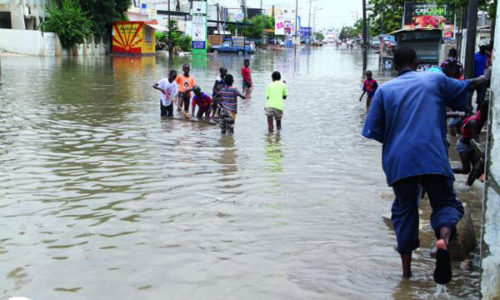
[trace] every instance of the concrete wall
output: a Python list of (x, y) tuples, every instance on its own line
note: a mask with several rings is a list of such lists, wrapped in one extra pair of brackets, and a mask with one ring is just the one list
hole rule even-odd
[[(490, 140), (489, 149), (489, 166), (490, 174), (486, 186), (486, 190), (484, 200), (484, 219), (482, 232), (483, 234), (483, 245), (481, 251), (482, 262), (481, 287), (481, 292), (484, 299), (500, 299), (500, 60), (499, 56), (500, 54), (499, 43), (495, 43), (495, 52), (496, 54), (493, 65), (493, 74), (491, 84), (492, 99), (491, 108), (491, 127), (489, 133)], [(497, 12), (497, 21), (495, 36), (500, 38), (500, 9)]]
[(29, 55), (38, 56), (92, 56), (107, 55), (107, 46), (103, 43), (95, 43), (91, 37), (83, 43), (75, 46), (73, 49), (69, 50), (63, 49), (60, 43), (59, 37), (54, 33), (50, 33), (32, 30), (0, 29), (0, 50), (7, 52)]
[(0, 29), (0, 50), (8, 52), (38, 56), (52, 56), (61, 54), (60, 44), (58, 37), (53, 33), (44, 33), (40, 31), (30, 30)]

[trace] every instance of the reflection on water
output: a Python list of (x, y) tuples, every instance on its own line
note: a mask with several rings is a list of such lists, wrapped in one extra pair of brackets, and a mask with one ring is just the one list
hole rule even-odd
[(283, 154), (281, 150), (281, 134), (275, 135), (268, 135), (266, 139), (266, 143), (265, 152), (268, 159), (269, 165), (268, 169), (270, 172), (279, 173), (283, 171), (283, 166), (282, 162)]
[[(295, 61), (293, 51), (258, 53), (250, 59), (255, 87), (251, 100), (240, 101), (234, 136), (221, 136), (217, 126), (159, 118), (159, 93), (150, 87), (173, 68), (180, 70), (190, 57), (176, 57), (172, 62), (160, 57), (43, 58), (23, 57), (3, 57), (0, 88), (0, 289), (4, 297), (22, 295), (37, 299), (156, 299), (160, 294), (175, 299), (364, 299), (427, 299), (436, 289), (431, 279), (433, 261), (427, 254), (434, 240), (428, 221), (429, 205), (422, 202), (422, 246), (414, 255), (415, 278), (401, 282), (399, 258), (394, 250), (395, 234), (381, 219), (390, 213), (393, 192), (386, 186), (380, 163), (380, 146), (359, 136), (365, 115), (364, 106), (359, 104), (362, 60), (359, 52), (338, 51), (327, 46), (321, 49), (300, 48)], [(273, 70), (279, 70), (288, 84), (290, 96), (285, 103), (284, 130), (278, 135), (267, 135), (264, 91)], [(240, 70), (243, 58), (236, 56), (221, 55), (193, 63), (192, 73), (204, 91), (210, 91), (221, 66), (226, 67), (236, 78), (235, 86), (241, 86)], [(472, 271), (455, 267), (449, 293), (455, 297), (474, 298), (478, 296), (479, 272), (474, 259)], [(470, 189), (464, 186), (464, 177), (457, 177), (457, 191), (461, 199), (468, 203), (478, 228), (480, 214), (480, 184)], [(370, 56), (371, 70), (376, 69), (377, 57)], [(453, 164), (458, 162), (458, 156), (451, 150)], [(389, 78), (379, 75), (378, 80), (383, 82)]]

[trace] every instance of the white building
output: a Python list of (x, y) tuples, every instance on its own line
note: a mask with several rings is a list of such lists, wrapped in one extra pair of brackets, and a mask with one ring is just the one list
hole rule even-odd
[(0, 0), (0, 28), (28, 30), (36, 29), (38, 25), (42, 22), (45, 17), (45, 9), (46, 5), (51, 3), (51, 0)]

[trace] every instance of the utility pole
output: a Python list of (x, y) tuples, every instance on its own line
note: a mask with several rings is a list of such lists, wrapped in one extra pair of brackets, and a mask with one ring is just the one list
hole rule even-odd
[(368, 46), (368, 42), (367, 37), (368, 39), (367, 21), (366, 14), (366, 0), (364, 0), (362, 1), (363, 9), (363, 77), (367, 67), (367, 56)]
[(363, 77), (366, 70), (368, 63), (368, 27), (366, 23), (366, 0), (363, 0)]
[[(474, 77), (474, 60), (475, 46), (476, 34), (477, 22), (478, 4), (478, 0), (469, 0), (467, 12), (467, 36), (465, 58), (465, 78), (469, 79)], [(470, 93), (468, 101), (468, 105), (471, 106), (472, 104), (472, 93)]]
[[(308, 27), (311, 28), (311, 32), (313, 36), (314, 35), (314, 31), (312, 29), (311, 24), (311, 12), (312, 2), (316, 1), (318, 0), (309, 0), (309, 14), (308, 23)], [(309, 44), (311, 42), (310, 38), (309, 40)], [(316, 11), (316, 6), (315, 9)], [(313, 39), (314, 41), (314, 38)]]
[(241, 4), (243, 12), (243, 19), (242, 23), (243, 23), (242, 29), (243, 37), (243, 58), (247, 57), (246, 56), (246, 42), (245, 29), (247, 16), (246, 1), (247, 0), (241, 0)]
[(316, 24), (315, 26), (316, 22), (316, 15), (317, 7), (314, 7), (313, 20), (313, 25), (311, 29), (311, 32), (313, 40), (315, 40), (315, 34)]
[(266, 16), (264, 12), (263, 11), (263, 0), (261, 0), (260, 3), (260, 13), (262, 14), (263, 22), (263, 34), (262, 38), (263, 40), (263, 44), (267, 44), (266, 41), (266, 36), (265, 32), (266, 26)]
[(294, 24), (295, 28), (295, 52), (297, 49), (297, 39), (298, 35), (297, 30), (298, 32), (297, 28), (298, 24), (298, 0), (296, 0), (296, 4), (295, 17), (295, 26)]
[(381, 32), (383, 35), (385, 28), (384, 29), (385, 18), (385, 0), (382, 0), (382, 11), (381, 28)]
[(311, 12), (312, 0), (309, 0), (309, 12), (308, 23), (308, 27), (311, 27)]
[(219, 4), (220, 3), (216, 3), (217, 13), (217, 31), (219, 35), (220, 33), (220, 22), (219, 24), (220, 19)]
[(478, 0), (469, 0), (469, 3), (467, 11), (467, 27), (466, 25), (467, 30), (465, 60), (465, 74), (467, 79), (474, 77), (474, 60), (475, 46), (476, 34), (477, 20), (478, 4)]
[(171, 0), (168, 0), (168, 43), (167, 41), (168, 47), (169, 59), (173, 58), (172, 57), (173, 51), (172, 39), (171, 28), (172, 30), (170, 11), (171, 7), (170, 6)]

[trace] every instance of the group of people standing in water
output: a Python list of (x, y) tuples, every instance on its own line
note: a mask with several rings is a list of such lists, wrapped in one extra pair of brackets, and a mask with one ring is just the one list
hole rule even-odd
[[(451, 281), (452, 273), (449, 244), (456, 235), (456, 225), (463, 216), (464, 210), (454, 191), (454, 172), (459, 173), (469, 170), (452, 170), (448, 157), (446, 110), (467, 111), (469, 93), (474, 90), (482, 90), (490, 75), (481, 73), (476, 79), (460, 80), (449, 74), (460, 73), (460, 66), (453, 61), (454, 51), (450, 51), (450, 58), (444, 66), (442, 72), (417, 72), (418, 62), (414, 49), (402, 47), (394, 52), (394, 63), (399, 76), (379, 87), (371, 72), (367, 71), (360, 102), (366, 93), (368, 112), (362, 135), (383, 144), (382, 161), (388, 185), (392, 187), (395, 195), (391, 219), (397, 236), (397, 250), (401, 256), (403, 277), (412, 277), (411, 263), (413, 251), (419, 247), (419, 203), (424, 193), (428, 195), (432, 209), (431, 224), (436, 236), (436, 265), (434, 271), (434, 280), (441, 285)], [(234, 124), (237, 114), (238, 98), (247, 99), (253, 87), (249, 60), (245, 60), (241, 72), (243, 84), (243, 95), (234, 86), (234, 77), (221, 67), (219, 76), (214, 83), (211, 96), (201, 91), (190, 71), (189, 65), (183, 65), (183, 75), (178, 75), (174, 69), (170, 71), (168, 78), (161, 80), (152, 87), (161, 91), (161, 116), (173, 117), (174, 104), (179, 112), (184, 111), (184, 117), (219, 121), (222, 134), (234, 134)], [(266, 99), (265, 110), (269, 133), (273, 133), (275, 121), (277, 131), (281, 130), (284, 100), (288, 97), (286, 82), (281, 80), (281, 74), (275, 71), (265, 93)], [(475, 113), (462, 120), (462, 136), (457, 147), (470, 152), (470, 139), (478, 140), (480, 131), (486, 120), (488, 103), (482, 98)], [(461, 156), (465, 168), (471, 164)], [(194, 96), (191, 103), (191, 92)]]
[[(201, 90), (200, 86), (197, 85), (196, 80), (190, 73), (190, 68), (189, 64), (183, 65), (183, 74), (179, 75), (175, 70), (170, 70), (168, 77), (161, 80), (153, 85), (153, 88), (161, 91), (160, 110), (162, 117), (174, 117), (174, 106), (177, 106), (177, 113), (182, 113), (184, 118), (189, 119), (194, 118), (211, 122), (218, 122), (220, 126), (222, 134), (233, 134), (235, 121), (237, 116), (238, 98), (245, 99), (250, 98), (253, 87), (250, 65), (250, 61), (245, 59), (241, 72), (243, 84), (243, 93), (233, 86), (234, 82), (234, 77), (222, 66), (219, 70), (219, 76), (215, 81), (212, 90), (211, 96)], [(274, 119), (276, 122), (276, 129), (281, 131), (281, 120), (283, 113), (283, 100), (285, 100), (288, 94), (285, 82), (281, 82), (281, 74), (276, 71), (272, 73), (273, 82), (266, 89), (266, 106), (265, 111), (268, 122), (268, 130), (271, 134), (274, 130)], [(192, 92), (194, 96), (191, 101)], [(191, 116), (189, 112), (191, 106)]]

